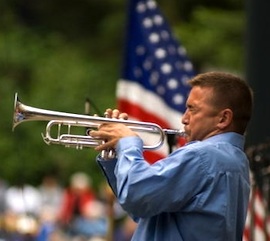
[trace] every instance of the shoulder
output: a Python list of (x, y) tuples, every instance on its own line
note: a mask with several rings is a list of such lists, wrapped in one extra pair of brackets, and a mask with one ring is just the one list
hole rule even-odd
[(221, 136), (217, 137), (210, 138), (203, 141), (199, 141), (190, 143), (183, 148), (184, 152), (186, 156), (190, 156), (190, 159), (194, 158), (194, 159), (207, 173), (215, 171), (221, 172), (228, 171), (238, 171), (244, 168), (246, 169), (247, 162), (247, 158), (245, 153), (242, 148), (242, 140), (238, 138), (234, 138), (229, 140), (225, 134), (225, 138), (221, 138)]

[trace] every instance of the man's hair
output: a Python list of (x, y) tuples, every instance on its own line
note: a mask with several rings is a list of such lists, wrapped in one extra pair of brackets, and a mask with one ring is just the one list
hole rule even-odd
[(213, 98), (211, 99), (211, 103), (216, 109), (221, 110), (227, 108), (231, 109), (233, 113), (233, 124), (235, 128), (235, 131), (241, 134), (245, 132), (247, 125), (251, 117), (253, 105), (253, 93), (251, 89), (247, 83), (242, 79), (234, 75), (228, 73), (218, 72), (209, 72), (198, 75), (189, 81), (189, 83), (192, 87), (196, 86), (203, 87), (208, 87), (213, 88)]

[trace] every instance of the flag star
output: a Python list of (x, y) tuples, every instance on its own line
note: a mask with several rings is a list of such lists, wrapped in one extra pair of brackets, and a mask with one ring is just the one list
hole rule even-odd
[(163, 18), (159, 15), (155, 15), (153, 19), (153, 22), (157, 25), (162, 25), (163, 23)]
[(156, 33), (151, 33), (149, 37), (150, 42), (153, 43), (158, 43), (160, 40), (160, 38), (158, 34)]
[(137, 4), (137, 11), (140, 13), (142, 13), (146, 11), (146, 7), (144, 3), (140, 2)]
[(181, 70), (182, 70), (182, 65), (181, 61), (176, 61), (175, 65), (176, 69)]
[(155, 52), (155, 56), (159, 59), (166, 57), (166, 51), (162, 48), (158, 48)]
[(165, 94), (166, 91), (165, 90), (164, 86), (161, 85), (157, 87), (157, 93), (159, 93), (161, 95)]
[(170, 35), (169, 35), (168, 31), (164, 30), (162, 31), (161, 32), (161, 38), (164, 40), (168, 40)]
[(174, 78), (173, 78), (169, 79), (169, 81), (167, 83), (168, 88), (171, 89), (176, 89), (178, 86), (178, 81)]
[(142, 76), (142, 71), (139, 67), (135, 67), (134, 70), (134, 74), (137, 78)]
[(175, 47), (176, 46), (170, 45), (169, 44), (168, 49), (169, 53), (173, 55), (176, 54), (176, 50), (177, 51)]
[(157, 71), (153, 71), (150, 76), (150, 82), (152, 85), (156, 85), (158, 83), (159, 77), (159, 73)]
[(145, 62), (144, 60), (143, 66), (145, 70), (150, 70), (152, 66), (152, 62), (150, 60), (146, 60)]
[(145, 18), (143, 21), (143, 26), (146, 28), (151, 28), (153, 25), (153, 21), (149, 18)]
[(191, 62), (189, 61), (185, 61), (184, 65), (184, 69), (187, 71), (191, 71), (193, 68), (193, 66)]
[(149, 9), (155, 9), (157, 6), (156, 2), (152, 0), (148, 0), (150, 1), (146, 1), (148, 2), (146, 3)]
[(184, 61), (177, 61), (175, 62), (175, 66), (177, 69), (187, 72), (185, 71), (189, 72), (187, 71), (192, 71), (193, 67), (191, 63), (192, 62), (187, 61), (183, 62)]
[(182, 46), (181, 45), (178, 49), (178, 53), (181, 55), (186, 55), (186, 49)]
[(141, 55), (145, 54), (145, 47), (141, 45), (139, 46), (137, 46), (136, 49), (136, 53), (137, 55)]
[(173, 96), (173, 102), (178, 105), (185, 103), (184, 102), (184, 96), (180, 94), (177, 94)]
[(186, 87), (188, 84), (188, 80), (190, 79), (187, 75), (183, 75), (181, 79), (181, 81)]
[(171, 73), (172, 72), (172, 68), (171, 64), (165, 63), (163, 65), (162, 63), (161, 69), (162, 73), (167, 74)]

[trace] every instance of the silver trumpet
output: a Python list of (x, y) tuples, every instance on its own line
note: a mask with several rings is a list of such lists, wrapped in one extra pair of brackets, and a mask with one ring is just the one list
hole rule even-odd
[[(16, 126), (23, 122), (30, 121), (48, 121), (45, 134), (42, 134), (43, 139), (46, 144), (59, 144), (68, 147), (75, 147), (80, 150), (84, 147), (96, 147), (105, 141), (99, 138), (94, 138), (88, 135), (88, 131), (98, 129), (100, 125), (108, 123), (120, 123), (124, 124), (137, 133), (138, 135), (142, 134), (153, 134), (157, 137), (155, 142), (151, 144), (146, 144), (145, 140), (142, 138), (144, 143), (143, 150), (154, 150), (160, 148), (163, 144), (165, 140), (166, 134), (171, 134), (185, 136), (184, 132), (180, 130), (163, 129), (157, 124), (149, 122), (143, 122), (102, 117), (85, 115), (60, 112), (36, 108), (34, 107), (28, 106), (19, 101), (17, 93), (15, 95), (14, 107), (13, 124), (12, 130), (14, 130)], [(71, 130), (77, 127), (84, 127), (84, 134), (71, 134)], [(62, 133), (64, 125), (66, 133)]]

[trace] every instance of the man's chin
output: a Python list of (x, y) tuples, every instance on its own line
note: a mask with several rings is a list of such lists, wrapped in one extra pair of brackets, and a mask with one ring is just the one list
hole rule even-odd
[(191, 141), (191, 136), (187, 133), (185, 133), (185, 139), (187, 143)]

